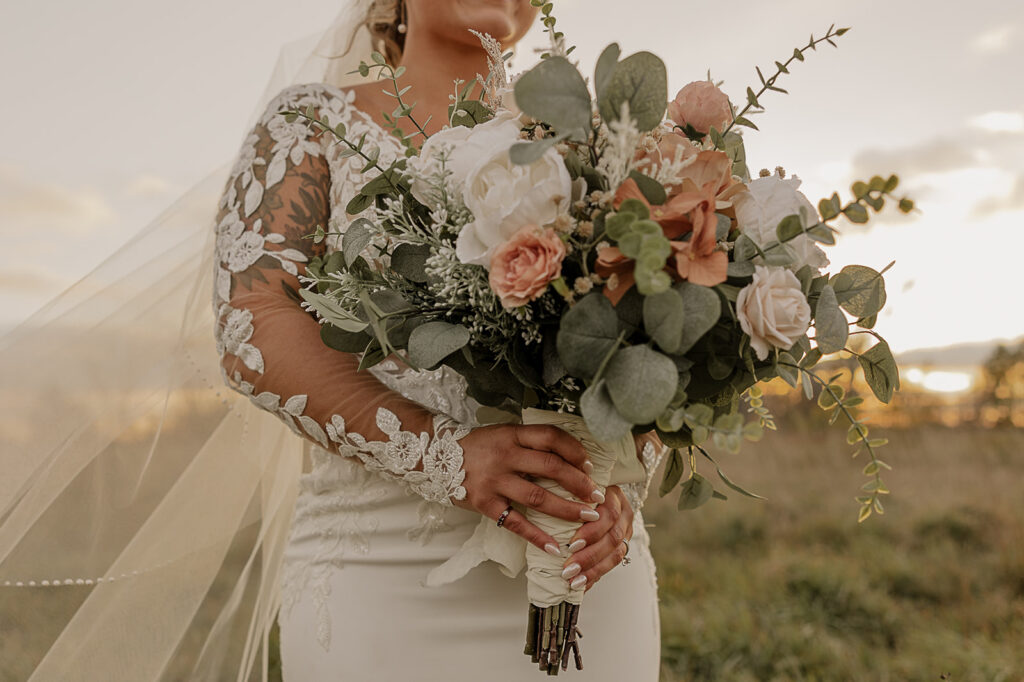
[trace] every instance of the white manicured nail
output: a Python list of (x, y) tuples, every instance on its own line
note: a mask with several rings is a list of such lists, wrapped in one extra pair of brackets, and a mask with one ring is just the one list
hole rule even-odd
[(581, 569), (581, 565), (577, 563), (571, 563), (563, 569), (561, 574), (564, 579), (569, 579), (575, 576), (580, 573)]
[(605, 495), (600, 489), (595, 489), (591, 494), (591, 500), (599, 504), (604, 503), (605, 501)]
[(550, 543), (544, 545), (544, 550), (551, 555), (559, 557), (563, 556), (561, 551), (557, 545)]
[(587, 545), (586, 540), (582, 539), (577, 539), (568, 546), (568, 551), (570, 555), (576, 553), (582, 549)]
[(583, 464), (583, 468), (588, 474), (593, 472), (594, 467), (593, 463), (589, 460), (585, 460)]
[(586, 585), (587, 581), (587, 577), (584, 575), (580, 575), (571, 581), (570, 586), (573, 589), (581, 589)]
[(596, 521), (600, 519), (600, 515), (597, 511), (590, 509), (585, 509), (580, 512), (580, 516), (581, 520), (588, 522)]

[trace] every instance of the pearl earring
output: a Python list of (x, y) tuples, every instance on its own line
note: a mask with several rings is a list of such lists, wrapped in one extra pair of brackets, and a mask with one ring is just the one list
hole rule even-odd
[(406, 18), (406, 11), (405, 2), (400, 0), (400, 22), (397, 26), (396, 29), (399, 34), (406, 34), (408, 29), (406, 23), (405, 24)]

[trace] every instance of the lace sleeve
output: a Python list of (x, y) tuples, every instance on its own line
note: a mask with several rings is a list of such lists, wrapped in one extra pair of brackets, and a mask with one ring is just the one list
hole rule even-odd
[(226, 382), (261, 408), (272, 412), (300, 435), (325, 448), (360, 459), (367, 468), (395, 477), (426, 500), (448, 504), (465, 496), (462, 450), (458, 442), (469, 430), (389, 390), (369, 373), (357, 371), (358, 360), (355, 355), (334, 351), (321, 343), (317, 320), (301, 308), (296, 291), (307, 261), (324, 247), (304, 238), (319, 225), (328, 225), (331, 215), (331, 171), (326, 157), (331, 139), (308, 129), (301, 120), (289, 124), (279, 112), (286, 109), (301, 110), (312, 104), (318, 117), (326, 114), (332, 127), (347, 121), (354, 111), (341, 92), (318, 84), (289, 87), (273, 100), (243, 144), (221, 200), (216, 230), (215, 287), (216, 341)]

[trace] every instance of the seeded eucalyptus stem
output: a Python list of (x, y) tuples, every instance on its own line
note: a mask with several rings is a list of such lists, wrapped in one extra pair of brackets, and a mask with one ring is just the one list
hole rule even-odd
[(795, 364), (779, 363), (799, 370), (820, 386), (833, 402), (824, 404), (819, 400), (819, 404), (825, 409), (837, 408), (851, 424), (850, 433), (855, 433), (856, 439), (852, 444), (858, 441), (862, 444), (871, 460), (864, 470), (864, 474), (873, 478), (861, 488), (869, 495), (860, 496), (856, 499), (861, 505), (858, 522), (866, 520), (873, 512), (883, 513), (884, 508), (879, 497), (890, 492), (882, 480), (881, 469), (892, 469), (889, 465), (878, 457), (875, 448), (885, 444), (885, 439), (868, 439), (868, 427), (855, 417), (843, 399), (844, 397), (839, 387), (823, 380), (814, 372)]
[(789, 72), (788, 68), (794, 60), (805, 61), (804, 52), (811, 50), (816, 50), (817, 45), (823, 42), (827, 42), (835, 47), (832, 37), (840, 37), (850, 29), (842, 27), (836, 31), (833, 23), (824, 37), (816, 39), (811, 35), (809, 42), (804, 48), (796, 48), (791, 56), (784, 62), (775, 62), (777, 68), (775, 73), (766, 80), (759, 67), (755, 67), (762, 87), (756, 92), (749, 86), (747, 90), (747, 104), (721, 134), (723, 135), (731, 130), (737, 123), (756, 129), (754, 125), (743, 117), (753, 108), (764, 110), (757, 99), (769, 90), (780, 92), (787, 94), (785, 90), (776, 86), (775, 83), (780, 76)]

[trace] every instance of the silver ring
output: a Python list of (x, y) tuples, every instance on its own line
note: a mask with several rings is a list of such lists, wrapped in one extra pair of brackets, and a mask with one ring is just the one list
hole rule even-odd
[(631, 560), (628, 556), (630, 548), (629, 542), (625, 539), (622, 540), (626, 547), (626, 552), (623, 557), (621, 564), (625, 566), (630, 564)]
[(508, 516), (514, 508), (510, 504), (499, 516), (496, 522), (497, 527), (502, 528)]

